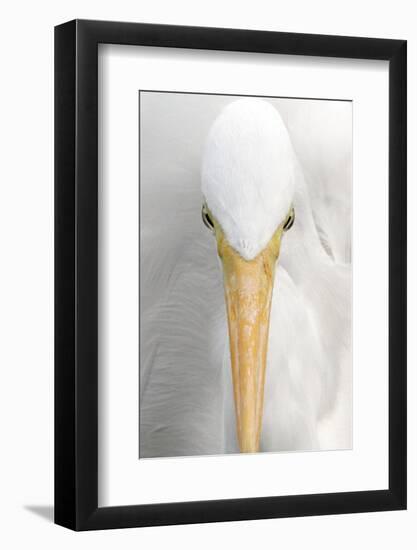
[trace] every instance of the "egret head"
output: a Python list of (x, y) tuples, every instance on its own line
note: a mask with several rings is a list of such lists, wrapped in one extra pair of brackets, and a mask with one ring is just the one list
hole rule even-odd
[(293, 209), (295, 158), (288, 132), (278, 112), (266, 101), (255, 99), (242, 99), (229, 104), (214, 122), (207, 140), (202, 163), (203, 220), (215, 235), (218, 253), (222, 264), (228, 325), (238, 440), (241, 452), (256, 452), (259, 448), (262, 420), (264, 385), (267, 355), (270, 311), (276, 263), (278, 259), (283, 235), (295, 221)]

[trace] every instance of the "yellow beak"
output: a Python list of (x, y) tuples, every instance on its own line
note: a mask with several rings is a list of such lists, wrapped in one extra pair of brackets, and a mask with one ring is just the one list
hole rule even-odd
[(219, 224), (214, 219), (214, 228), (219, 256), (223, 266), (225, 297), (228, 320), (230, 350), (238, 440), (241, 453), (258, 452), (261, 438), (265, 376), (267, 357), (270, 311), (276, 262), (279, 254), (282, 232), (282, 226), (277, 230), (264, 250), (251, 260), (245, 260), (229, 245)]

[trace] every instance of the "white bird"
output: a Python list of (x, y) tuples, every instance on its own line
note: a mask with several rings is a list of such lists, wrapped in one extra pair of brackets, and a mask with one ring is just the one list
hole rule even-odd
[[(182, 188), (165, 183), (165, 189), (150, 185), (142, 194), (142, 205), (162, 201), (166, 212), (172, 209), (159, 228), (152, 215), (141, 229), (141, 355), (140, 378), (140, 457), (182, 456), (263, 451), (286, 451), (343, 448), (351, 447), (351, 387), (350, 338), (351, 296), (350, 235), (344, 214), (349, 211), (340, 192), (332, 203), (328, 176), (349, 177), (349, 147), (344, 144), (341, 164), (334, 134), (330, 130), (317, 144), (329, 143), (329, 162), (321, 169), (312, 154), (303, 167), (297, 155), (317, 146), (301, 131), (302, 121), (290, 134), (299, 148), (294, 146), (287, 127), (291, 129), (291, 118), (284, 122), (277, 109), (265, 100), (242, 99), (229, 103), (211, 126), (201, 158), (201, 194), (185, 170)], [(212, 231), (195, 231), (195, 221), (203, 202), (203, 219)], [(324, 190), (328, 208), (318, 206)], [(327, 168), (337, 164), (340, 174)], [(200, 157), (190, 159), (193, 168)], [(174, 172), (173, 181), (182, 181)], [(331, 213), (334, 205), (340, 216)]]

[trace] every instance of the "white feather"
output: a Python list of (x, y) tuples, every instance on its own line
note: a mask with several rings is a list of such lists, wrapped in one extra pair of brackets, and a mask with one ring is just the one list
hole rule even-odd
[(241, 99), (228, 105), (214, 123), (210, 131), (205, 148), (202, 165), (202, 191), (208, 206), (220, 224), (231, 246), (246, 259), (252, 259), (265, 247), (278, 227), (284, 220), (290, 209), (294, 192), (294, 177), (295, 157), (287, 130), (278, 112), (267, 102), (256, 99)]

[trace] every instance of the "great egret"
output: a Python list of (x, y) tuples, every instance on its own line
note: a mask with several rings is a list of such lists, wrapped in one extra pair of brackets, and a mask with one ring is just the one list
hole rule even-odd
[(195, 217), (202, 205), (186, 199), (186, 191), (173, 190), (183, 196), (186, 207), (172, 212), (172, 218), (162, 221), (173, 227), (161, 240), (157, 228), (142, 228), (141, 301), (140, 457), (149, 457), (267, 451), (283, 451), (345, 448), (351, 446), (350, 313), (350, 265), (344, 261), (350, 255), (342, 216), (336, 219), (325, 209), (313, 208), (314, 202), (287, 128), (278, 112), (269, 102), (258, 99), (239, 99), (228, 104), (211, 127), (203, 153), (201, 170), (203, 219), (210, 230), (203, 236), (189, 231), (186, 226), (191, 210)]

